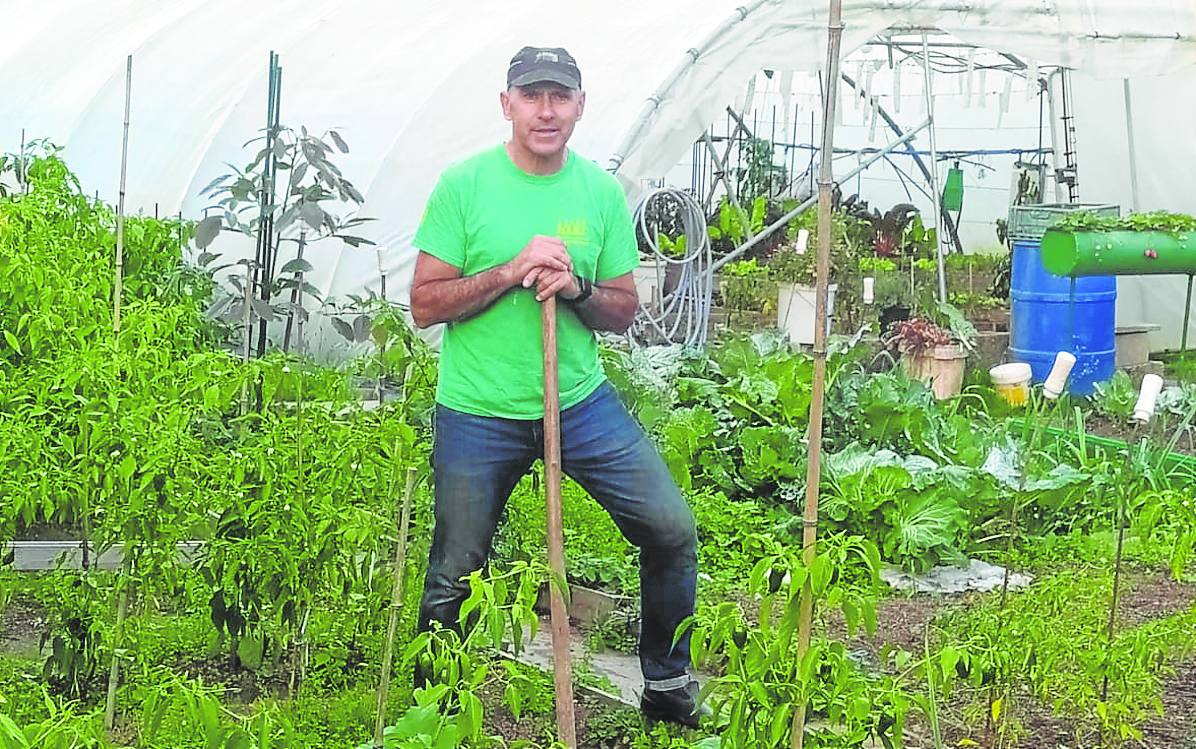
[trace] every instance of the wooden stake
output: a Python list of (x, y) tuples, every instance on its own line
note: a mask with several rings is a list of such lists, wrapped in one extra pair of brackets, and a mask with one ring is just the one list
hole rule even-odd
[[(242, 363), (247, 364), (249, 360), (252, 340), (252, 302), (254, 270), (258, 264), (253, 260), (247, 260), (243, 291), (244, 306), (243, 313), (243, 325), (244, 333), (242, 355)], [(241, 392), (241, 415), (249, 412), (248, 396), (248, 380), (243, 380)]]
[(130, 54), (127, 58), (125, 103), (124, 112), (121, 162), (116, 233), (116, 249), (113, 302), (114, 315), (113, 324), (114, 333), (120, 334), (122, 283), (124, 260), (123, 256), (124, 244), (124, 223), (126, 183), (131, 93), (131, 79), (133, 58)]
[(122, 647), (125, 623), (127, 615), (129, 593), (128, 586), (132, 584), (131, 575), (131, 562), (132, 556), (129, 552), (128, 559), (123, 566), (124, 581), (118, 581), (119, 589), (117, 615), (114, 636), (114, 645), (110, 665), (106, 695), (104, 719), (104, 726), (107, 731), (111, 732), (114, 727), (115, 721), (117, 688), (119, 681), (119, 664), (120, 660), (119, 651)]
[(410, 513), (410, 506), (416, 478), (416, 469), (409, 467), (407, 471), (406, 484), (402, 500), (398, 531), (398, 543), (396, 549), (392, 596), (378, 694), (377, 712), (374, 743), (376, 747), (382, 747), (386, 706), (394, 644), (402, 602)]
[[(829, 265), (830, 248), (834, 240), (832, 223), (833, 145), (842, 31), (842, 0), (830, 0), (828, 27), (827, 72), (823, 102), (823, 127), (820, 153), (818, 239), (816, 246), (816, 291), (813, 374), (808, 437), (809, 448), (803, 521), (803, 558), (807, 567), (813, 565), (816, 555), (821, 450), (826, 371), (826, 349)], [(801, 597), (796, 662), (800, 663), (809, 649), (812, 631), (814, 595), (808, 576)], [(803, 749), (806, 704), (804, 697), (795, 708), (791, 729), (791, 748)]]
[(553, 650), (556, 715), (559, 740), (571, 749), (576, 749), (577, 745), (573, 695), (571, 682), (569, 621), (564, 595), (566, 585), (561, 500), (560, 424), (556, 324), (556, 297), (550, 297), (542, 303), (542, 331), (544, 374), (544, 448), (545, 490), (547, 509), (547, 537), (549, 564), (552, 576), (550, 583), (550, 616)]
[[(133, 57), (129, 54), (127, 61), (120, 178), (116, 233), (116, 247), (113, 302), (113, 329), (114, 339), (120, 334), (124, 237), (124, 220), (131, 91), (131, 81)], [(123, 646), (123, 635), (128, 603), (128, 586), (132, 584), (131, 575), (131, 553), (129, 553), (130, 561), (123, 565), (124, 580), (120, 586), (112, 656), (107, 686), (104, 719), (104, 726), (107, 731), (113, 730), (115, 722), (117, 688), (119, 681), (119, 651)]]

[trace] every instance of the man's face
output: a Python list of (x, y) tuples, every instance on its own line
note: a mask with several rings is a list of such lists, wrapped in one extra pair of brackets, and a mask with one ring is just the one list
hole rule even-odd
[(585, 96), (583, 92), (546, 82), (522, 87), (512, 87), (500, 95), (504, 116), (512, 123), (513, 137), (517, 144), (538, 157), (550, 157), (563, 151), (584, 108)]

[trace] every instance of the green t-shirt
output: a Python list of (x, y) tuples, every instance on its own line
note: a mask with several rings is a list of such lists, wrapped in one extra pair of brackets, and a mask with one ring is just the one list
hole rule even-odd
[[(564, 241), (577, 273), (597, 282), (627, 274), (639, 264), (632, 220), (621, 188), (615, 178), (597, 165), (569, 151), (563, 169), (549, 176), (531, 175), (516, 167), (501, 144), (445, 170), (429, 199), (413, 244), (420, 250), (462, 270), (463, 277), (473, 275), (511, 261), (535, 235), (556, 236)], [(441, 347), (437, 401), (448, 408), (478, 415), (520, 419), (543, 418), (543, 374), (540, 306), (532, 290), (516, 286), (497, 299), (490, 307), (469, 319), (448, 325)], [(568, 408), (591, 394), (605, 380), (595, 335), (566, 303), (558, 303), (558, 362), (561, 409)]]

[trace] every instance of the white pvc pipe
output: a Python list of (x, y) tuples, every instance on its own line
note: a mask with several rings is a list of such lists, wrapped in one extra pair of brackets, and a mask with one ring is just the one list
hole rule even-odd
[(1163, 386), (1163, 380), (1161, 376), (1151, 373), (1144, 376), (1138, 398), (1131, 419), (1139, 423), (1148, 423), (1154, 413), (1157, 399)]
[(1140, 211), (1138, 173), (1136, 155), (1130, 87), (1128, 78), (1123, 78), (1123, 92), (1125, 111), (1131, 196), (1132, 211)]
[(1055, 400), (1062, 394), (1071, 371), (1076, 362), (1076, 357), (1069, 352), (1059, 351), (1056, 356), (1054, 364), (1043, 386), (1043, 394), (1049, 400)]

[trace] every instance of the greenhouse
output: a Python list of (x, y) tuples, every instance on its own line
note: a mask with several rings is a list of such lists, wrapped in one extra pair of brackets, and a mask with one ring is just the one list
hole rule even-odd
[(543, 748), (708, 749), (771, 747), (1196, 748), (1196, 332), (1190, 331), (1196, 261), (1195, 143), (1184, 130), (1196, 116), (1196, 7), (1188, 0), (793, 0), (533, 3), (457, 0), (415, 8), (384, 2), (0, 0), (0, 266), (0, 749)]

